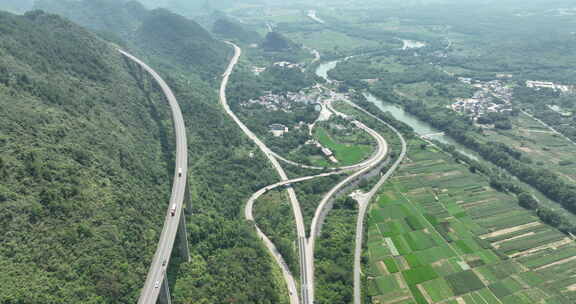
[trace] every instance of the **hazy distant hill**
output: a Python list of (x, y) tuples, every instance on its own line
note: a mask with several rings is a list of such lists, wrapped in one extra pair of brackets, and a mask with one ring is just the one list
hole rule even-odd
[(269, 32), (262, 43), (262, 48), (266, 51), (272, 51), (276, 52), (283, 51), (288, 51), (292, 49), (296, 49), (297, 48), (296, 44), (283, 35), (279, 33), (274, 31), (275, 32)]
[(205, 29), (193, 21), (163, 9), (157, 9), (150, 12), (143, 20), (141, 25), (135, 33), (134, 43), (138, 45), (140, 49), (148, 50), (163, 58), (170, 58), (176, 63), (181, 66), (189, 67), (194, 72), (203, 76), (203, 78), (208, 79), (222, 73), (228, 61), (228, 58), (231, 53), (230, 47), (220, 41), (215, 40)]
[(26, 11), (32, 8), (34, 0), (3, 0), (1, 1), (0, 2), (0, 10), (5, 10), (16, 13), (21, 13)]
[(137, 28), (147, 13), (146, 8), (138, 2), (134, 1), (126, 2), (115, 0), (35, 0), (34, 9), (39, 9), (64, 16), (77, 23), (94, 30), (110, 32), (116, 33), (122, 36), (127, 36)]
[(247, 43), (256, 43), (260, 42), (262, 38), (260, 36), (257, 32), (245, 29), (242, 25), (229, 19), (225, 17), (221, 17), (215, 21), (212, 29), (213, 33), (228, 39), (236, 39), (242, 42)]
[(195, 22), (191, 20), (163, 9), (157, 9), (149, 11), (137, 1), (130, 1), (125, 3), (115, 0), (37, 0), (35, 7), (67, 17), (77, 23), (98, 31), (113, 33), (125, 41), (128, 45), (138, 49), (150, 56), (154, 56), (165, 65), (175, 68), (187, 68), (205, 79), (209, 79), (224, 69), (231, 51), (225, 44), (212, 38), (208, 32)]

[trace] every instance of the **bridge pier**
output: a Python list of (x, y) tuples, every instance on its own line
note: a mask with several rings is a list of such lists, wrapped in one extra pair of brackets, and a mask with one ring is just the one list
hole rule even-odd
[(171, 304), (171, 298), (169, 288), (168, 279), (166, 275), (165, 274), (161, 287), (160, 294), (158, 298), (158, 302), (161, 304)]
[[(187, 183), (185, 190), (185, 198), (184, 196), (185, 204), (185, 213), (188, 215), (192, 214), (192, 207), (190, 194), (189, 189), (190, 188), (188, 182)], [(189, 180), (188, 178), (187, 181)]]
[(186, 220), (185, 217), (186, 212), (182, 211), (180, 216), (180, 220), (177, 233), (177, 237), (178, 247), (180, 251), (180, 255), (184, 260), (186, 262), (190, 262), (191, 260), (189, 250), (189, 246), (187, 238)]

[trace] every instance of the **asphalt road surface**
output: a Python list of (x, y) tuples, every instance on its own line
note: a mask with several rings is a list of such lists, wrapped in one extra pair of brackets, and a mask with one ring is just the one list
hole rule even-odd
[[(166, 274), (166, 271), (174, 244), (182, 210), (185, 192), (187, 173), (187, 142), (185, 126), (182, 114), (178, 103), (172, 91), (161, 77), (151, 68), (143, 62), (125, 51), (119, 50), (124, 56), (138, 64), (152, 76), (159, 85), (167, 99), (171, 109), (176, 140), (176, 159), (172, 190), (163, 228), (158, 245), (143, 288), (138, 301), (139, 304), (156, 304), (162, 283)], [(176, 213), (172, 216), (170, 210), (173, 205), (176, 205)], [(181, 170), (181, 175), (179, 175), (179, 170)]]
[[(388, 144), (384, 138), (377, 132), (358, 121), (352, 121), (359, 128), (369, 133), (377, 142), (377, 150), (372, 156), (372, 157), (362, 163), (363, 167), (358, 171), (343, 180), (334, 187), (326, 194), (324, 196), (316, 210), (311, 224), (310, 235), (307, 244), (308, 250), (311, 254), (308, 256), (307, 267), (309, 268), (307, 272), (312, 276), (310, 280), (313, 285), (314, 273), (314, 258), (315, 242), (316, 238), (320, 236), (321, 227), (325, 217), (330, 209), (329, 203), (338, 193), (341, 189), (345, 187), (356, 179), (367, 173), (385, 159), (388, 153)], [(329, 109), (337, 115), (346, 117), (346, 115), (338, 112), (329, 105)], [(313, 294), (310, 296), (313, 298)]]
[[(220, 101), (225, 111), (236, 123), (240, 128), (259, 148), (269, 160), (280, 177), (284, 181), (288, 180), (286, 173), (280, 165), (278, 161), (273, 155), (272, 151), (253, 133), (247, 128), (233, 112), (228, 105), (226, 97), (226, 89), (229, 78), (242, 53), (241, 49), (233, 43), (226, 42), (234, 47), (234, 55), (228, 67), (223, 75), (223, 78), (220, 89)], [(291, 187), (287, 188), (295, 219), (298, 237), (305, 237), (304, 223), (300, 205), (296, 197), (295, 190)], [(290, 298), (291, 304), (300, 303), (296, 292), (291, 291)], [(303, 291), (302, 303), (304, 304), (308, 303), (307, 291)], [(305, 272), (302, 275), (302, 282), (303, 286), (308, 286), (305, 279), (307, 276)], [(290, 281), (290, 278), (285, 276), (289, 289), (293, 285)], [(301, 256), (301, 265), (304, 265), (306, 258)], [(300, 250), (305, 255), (305, 248), (300, 248)], [(304, 266), (304, 272), (306, 268)]]
[(363, 240), (364, 226), (364, 221), (369, 205), (369, 203), (380, 188), (389, 178), (393, 174), (404, 159), (407, 152), (407, 144), (401, 133), (397, 131), (394, 127), (362, 108), (350, 102), (349, 104), (368, 115), (374, 118), (388, 127), (398, 136), (401, 141), (402, 148), (399, 157), (373, 188), (368, 192), (356, 198), (359, 204), (359, 210), (357, 220), (355, 243), (354, 266), (354, 304), (361, 304), (361, 256)]
[[(296, 282), (285, 261), (275, 246), (265, 234), (258, 227), (253, 216), (253, 207), (256, 200), (269, 191), (286, 185), (306, 181), (317, 178), (343, 173), (345, 171), (339, 170), (341, 171), (334, 171), (311, 176), (301, 177), (290, 180), (283, 181), (264, 187), (253, 194), (248, 201), (245, 207), (245, 218), (248, 220), (253, 222), (259, 236), (280, 267), (282, 271), (290, 293), (291, 301), (298, 302)], [(304, 238), (299, 238), (300, 243)], [(305, 247), (305, 244), (301, 245)]]
[[(263, 188), (253, 194), (247, 203), (245, 210), (245, 219), (254, 222), (252, 211), (254, 202), (262, 195), (271, 189), (292, 183), (308, 180), (319, 177), (340, 173), (344, 170), (359, 169), (359, 170), (338, 184), (326, 194), (317, 209), (313, 219), (310, 238), (306, 238), (301, 210), (293, 188), (287, 187), (296, 223), (301, 271), (301, 304), (313, 304), (314, 292), (314, 247), (315, 239), (319, 235), (322, 222), (328, 209), (327, 204), (339, 191), (357, 178), (368, 172), (383, 161), (388, 153), (388, 144), (380, 134), (358, 121), (352, 121), (357, 127), (369, 133), (377, 141), (377, 149), (370, 158), (358, 164), (341, 168), (337, 171), (289, 180), (279, 163), (276, 155), (243, 124), (231, 110), (227, 103), (226, 96), (226, 89), (229, 77), (241, 54), (241, 49), (235, 45), (227, 42), (235, 48), (235, 53), (224, 75), (220, 91), (220, 100), (225, 111), (239, 126), (246, 135), (256, 144), (269, 160), (280, 176), (281, 181)], [(300, 303), (296, 291), (296, 283), (285, 262), (274, 245), (254, 223), (258, 234), (274, 258), (281, 268), (290, 293), (290, 304)], [(330, 106), (330, 110), (341, 116), (346, 116), (336, 111)], [(302, 165), (293, 163), (293, 165)]]

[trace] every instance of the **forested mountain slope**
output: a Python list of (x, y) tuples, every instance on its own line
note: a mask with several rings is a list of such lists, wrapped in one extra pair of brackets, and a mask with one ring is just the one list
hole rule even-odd
[(227, 39), (236, 39), (241, 42), (246, 43), (259, 43), (262, 39), (258, 33), (254, 31), (247, 30), (240, 23), (236, 22), (231, 19), (224, 16), (218, 16), (213, 25), (212, 29), (213, 33), (221, 36)]
[[(31, 12), (22, 17), (0, 12), (0, 270), (0, 303), (135, 303), (142, 285), (161, 230), (169, 196), (172, 173), (173, 141), (170, 112), (162, 96), (144, 73), (121, 57), (114, 47), (85, 30), (59, 17), (39, 12)], [(271, 272), (269, 258), (247, 224), (239, 219), (240, 209), (249, 193), (275, 179), (260, 154), (249, 155), (254, 149), (218, 108), (214, 90), (194, 75), (173, 75), (159, 69), (174, 90), (181, 104), (188, 130), (190, 157), (191, 191), (195, 213), (189, 220), (192, 263), (170, 265), (169, 272), (175, 303), (279, 303), (278, 291)]]
[(174, 65), (188, 68), (195, 73), (202, 75), (204, 79), (210, 79), (210, 76), (217, 76), (219, 71), (222, 71), (227, 63), (228, 55), (231, 54), (230, 48), (222, 42), (216, 40), (203, 28), (193, 21), (163, 9), (157, 9), (149, 12), (136, 32), (134, 43), (141, 49), (149, 50), (159, 57), (170, 59)]
[(135, 299), (147, 270), (147, 257), (151, 256), (162, 219), (170, 175), (160, 142), (161, 130), (155, 108), (161, 106), (152, 102), (125, 68), (123, 60), (116, 51), (86, 31), (56, 16), (34, 13), (22, 17), (1, 13), (0, 18), (0, 227), (0, 281), (5, 288), (0, 289), (0, 303), (63, 303), (63, 299), (70, 303), (130, 303)]

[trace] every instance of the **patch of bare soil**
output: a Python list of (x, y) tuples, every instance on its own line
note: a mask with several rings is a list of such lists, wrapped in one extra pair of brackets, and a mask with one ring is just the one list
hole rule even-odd
[(498, 249), (499, 248), (501, 247), (501, 244), (506, 242), (522, 238), (528, 236), (534, 235), (536, 233), (532, 231), (532, 232), (525, 233), (520, 235), (505, 239), (492, 243), (493, 246)]
[(537, 221), (533, 222), (508, 228), (499, 230), (489, 233), (480, 236), (481, 239), (496, 237), (503, 235), (512, 233), (523, 230), (529, 228), (541, 225), (541, 223)]
[(379, 261), (381, 262), (378, 262), (377, 266), (381, 273), (385, 275), (386, 275), (390, 273), (387, 268), (384, 262), (383, 261)]
[(563, 240), (540, 246), (520, 252), (515, 253), (508, 256), (511, 258), (521, 257), (530, 255), (537, 252), (548, 249), (556, 250), (560, 247), (570, 243), (574, 241), (568, 238), (561, 239)]
[(417, 285), (417, 287), (420, 291), (421, 293), (428, 302), (429, 303), (434, 303), (434, 302), (430, 296), (425, 289), (421, 285)]
[(478, 201), (466, 203), (460, 205), (464, 208), (469, 208), (473, 207), (486, 203), (494, 201), (496, 199), (491, 199), (493, 198), (489, 199)]
[(406, 289), (407, 287), (407, 286), (401, 274), (400, 273), (396, 273), (395, 276), (395, 278), (398, 284), (401, 289)]
[(572, 256), (574, 257), (571, 257), (561, 260), (545, 265), (542, 266), (536, 269), (537, 270), (545, 269), (551, 267), (563, 264), (576, 260), (576, 256)]

